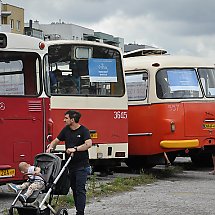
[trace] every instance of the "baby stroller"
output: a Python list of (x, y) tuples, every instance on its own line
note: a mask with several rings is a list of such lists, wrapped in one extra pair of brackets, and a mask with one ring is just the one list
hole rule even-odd
[[(66, 208), (61, 208), (56, 211), (52, 206), (53, 195), (67, 195), (69, 191), (70, 185), (69, 171), (67, 167), (71, 159), (71, 157), (65, 162), (58, 156), (54, 154), (48, 153), (42, 153), (37, 155), (36, 156), (34, 162), (34, 166), (37, 166), (41, 168), (41, 173), (45, 183), (44, 189), (35, 191), (27, 200), (26, 202), (22, 202), (18, 205), (16, 204), (19, 200), (19, 195), (27, 191), (20, 190), (18, 193), (9, 210), (9, 215), (18, 214), (14, 211), (17, 211), (19, 215), (50, 215), (50, 212), (55, 215), (67, 215), (68, 213)], [(43, 194), (44, 196), (41, 201), (36, 205), (32, 204), (38, 199), (38, 196)]]

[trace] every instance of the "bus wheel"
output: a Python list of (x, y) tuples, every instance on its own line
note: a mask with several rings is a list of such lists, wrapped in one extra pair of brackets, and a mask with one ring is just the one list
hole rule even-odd
[(201, 167), (209, 167), (213, 166), (212, 155), (209, 153), (201, 153), (197, 154), (194, 154), (189, 157), (191, 157), (191, 161), (192, 161), (194, 165)]

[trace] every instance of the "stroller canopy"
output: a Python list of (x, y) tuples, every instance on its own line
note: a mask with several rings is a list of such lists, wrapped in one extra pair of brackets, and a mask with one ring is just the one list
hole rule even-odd
[(53, 182), (58, 175), (61, 169), (61, 163), (62, 161), (60, 157), (54, 154), (48, 153), (41, 153), (35, 156), (34, 165), (41, 168), (41, 173), (43, 177), (46, 182)]

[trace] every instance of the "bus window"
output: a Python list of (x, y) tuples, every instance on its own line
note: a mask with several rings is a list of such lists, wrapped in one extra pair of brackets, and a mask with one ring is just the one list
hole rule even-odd
[(198, 69), (198, 71), (200, 78), (205, 94), (206, 97), (215, 97), (215, 69), (208, 69), (204, 68), (206, 69), (200, 68), (202, 69)]
[(158, 72), (156, 76), (156, 80), (157, 90), (156, 88), (158, 98), (194, 98), (192, 97), (197, 98), (202, 97), (202, 94), (200, 86), (195, 69), (182, 69), (178, 68), (180, 69), (163, 69), (159, 71)]
[(61, 45), (53, 45), (49, 46), (49, 70), (51, 89), (51, 95), (72, 95), (107, 96), (123, 96), (125, 92), (124, 91), (123, 72), (121, 62), (120, 54), (117, 50), (113, 50), (109, 48), (83, 45), (79, 47), (74, 45), (63, 44)]
[(145, 100), (147, 96), (148, 80), (148, 76), (147, 72), (142, 71), (144, 72), (140, 73), (135, 73), (131, 74), (127, 73), (126, 76), (126, 82), (128, 98), (129, 101), (136, 101)]
[(17, 95), (21, 96), (36, 95), (40, 92), (40, 84), (39, 86), (40, 81), (39, 72), (40, 70), (39, 65), (39, 61), (36, 55), (37, 54), (23, 53), (19, 53), (19, 54), (11, 52), (2, 52), (0, 55), (1, 60), (0, 65), (0, 95)]

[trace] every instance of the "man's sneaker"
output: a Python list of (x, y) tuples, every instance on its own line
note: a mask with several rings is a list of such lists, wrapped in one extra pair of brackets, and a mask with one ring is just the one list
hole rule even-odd
[(21, 194), (20, 193), (19, 198), (20, 201), (25, 203), (27, 198), (25, 195)]
[(13, 191), (17, 193), (19, 190), (15, 184), (8, 184), (8, 188)]

